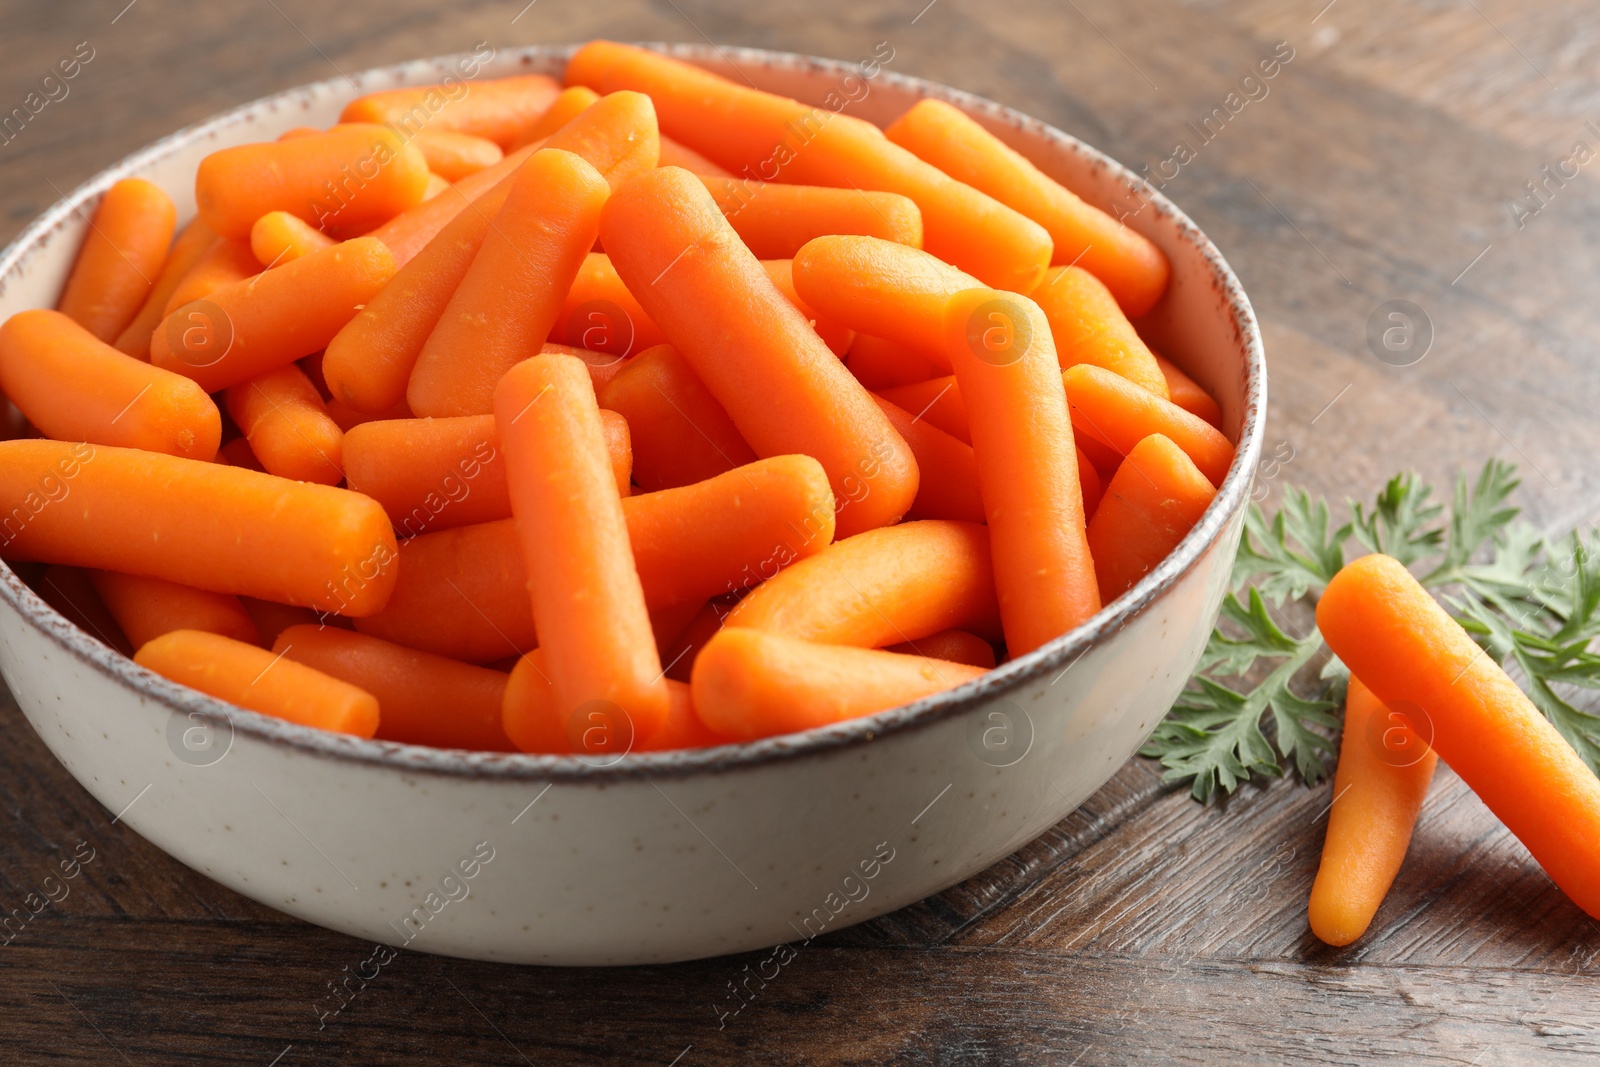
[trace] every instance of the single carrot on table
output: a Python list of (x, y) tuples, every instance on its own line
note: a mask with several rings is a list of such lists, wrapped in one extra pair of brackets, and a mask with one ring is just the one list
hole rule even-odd
[(595, 701), (617, 709), (645, 739), (666, 721), (669, 702), (620, 498), (616, 492), (593, 388), (584, 365), (572, 357), (539, 355), (513, 368), (494, 390), (494, 416), (505, 459), (508, 490), (525, 567), (536, 626), (555, 695), (555, 711), (561, 721)]
[(137, 448), (207, 461), (215, 456), (221, 433), (221, 416), (213, 400), (190, 379), (133, 358), (101, 341), (63, 313), (44, 310), (24, 310), (0, 324), (0, 390), (43, 434), (58, 439)]
[(1052, 268), (1031, 295), (1047, 317), (1062, 367), (1088, 363), (1112, 371), (1164, 399), (1170, 399), (1165, 377), (1154, 356), (1101, 280), (1079, 266)]
[(669, 345), (660, 345), (640, 353), (598, 394), (602, 406), (624, 417), (635, 447), (633, 477), (646, 493), (695, 483), (755, 461), (755, 455), (725, 411), (679, 353)]
[(34, 440), (0, 441), (0, 556), (146, 575), (217, 592), (241, 594), (356, 616), (377, 612), (387, 599), (395, 581), (395, 541), (386, 516), (374, 501), (346, 490), (292, 481), (240, 468), (109, 446)]
[(1158, 433), (1141, 440), (1129, 453), (1109, 483), (1088, 525), (1087, 535), (1102, 600), (1108, 603), (1118, 598), (1169, 555), (1197, 523), (1214, 498), (1217, 491), (1179, 446)]
[(167, 258), (176, 223), (176, 210), (170, 197), (156, 185), (143, 179), (131, 178), (117, 182), (106, 193), (91, 218), (87, 232), (61, 296), (58, 309), (104, 343), (111, 344), (129, 326), (149, 296)]
[(964, 630), (952, 629), (933, 634), (915, 641), (886, 646), (885, 651), (920, 656), (962, 664), (986, 670), (992, 669), (996, 663), (994, 648), (987, 640)]
[(512, 147), (519, 148), (542, 141), (570, 122), (599, 99), (599, 94), (585, 87), (575, 86), (562, 89), (539, 116), (519, 134)]
[(1319, 869), (1311, 892), (1307, 918), (1314, 934), (1327, 944), (1340, 947), (1354, 942), (1366, 931), (1400, 869), (1439, 756), (1387, 710), (1356, 676), (1349, 679), (1338, 763), (1333, 780), (1333, 796)]
[(254, 258), (269, 269), (334, 244), (334, 240), (297, 216), (285, 211), (272, 211), (258, 218), (250, 230), (249, 243)]
[(289, 364), (326, 347), (336, 334), (385, 286), (396, 270), (390, 252), (378, 241), (366, 236), (316, 251), (253, 278), (235, 283), (173, 311), (162, 324), (152, 342), (151, 361), (156, 366), (190, 377), (211, 393)]
[(343, 432), (333, 420), (314, 385), (299, 367), (292, 363), (247, 380), (226, 390), (228, 412), (249, 443), (252, 452), (267, 472), (285, 478), (334, 486), (344, 479), (342, 454)]
[(133, 319), (116, 339), (114, 345), (118, 350), (143, 361), (148, 361), (152, 335), (165, 314), (167, 303), (185, 277), (195, 265), (211, 248), (217, 239), (201, 219), (195, 218), (186, 225), (173, 243), (144, 303)]
[(438, 85), (398, 88), (364, 95), (346, 105), (340, 116), (341, 123), (393, 124), (404, 133), (451, 131), (482, 137), (506, 148), (547, 109), (560, 90), (559, 83), (545, 75), (529, 74), (474, 81), (470, 86), (460, 81)]
[(981, 667), (866, 648), (822, 645), (781, 634), (726, 626), (708, 641), (696, 659), (690, 684), (696, 713), (710, 730), (735, 740), (749, 740), (823, 726), (893, 708), (954, 687), (987, 673)]
[(1008, 651), (1019, 656), (1072, 629), (1099, 610), (1101, 603), (1085, 529), (1085, 513), (1071, 421), (1047, 321), (1035, 303), (1016, 294), (980, 289), (964, 291), (950, 300), (944, 315), (946, 343), (970, 426), (994, 562), (994, 580)]
[(277, 634), (271, 651), (366, 691), (377, 699), (381, 713), (375, 736), (379, 739), (434, 747), (487, 751), (514, 751), (501, 725), (501, 705), (508, 678), (502, 673), (386, 642), (374, 637), (330, 627), (300, 624)]
[(915, 203), (901, 194), (855, 189), (754, 182), (699, 175), (732, 227), (758, 259), (792, 259), (809, 240), (829, 235), (864, 235), (920, 248), (923, 236), (921, 214)]
[(1167, 385), (1169, 397), (1173, 403), (1217, 428), (1221, 429), (1222, 413), (1217, 401), (1203, 388), (1174, 363), (1157, 353), (1155, 357)]
[(1178, 406), (1112, 372), (1088, 363), (1071, 366), (1063, 375), (1073, 427), (1085, 437), (1094, 438), (1126, 456), (1138, 442), (1153, 434), (1162, 434), (1180, 447), (1214, 486), (1220, 487), (1236, 455), (1234, 445), (1221, 431)]
[(236, 596), (202, 590), (161, 579), (101, 570), (89, 572), (89, 578), (101, 600), (136, 649), (155, 638), (176, 630), (194, 630), (217, 634), (252, 644), (260, 643), (258, 630)]
[(620, 276), (725, 410), (758, 457), (798, 453), (814, 456), (827, 473), (840, 509), (838, 525), (845, 535), (890, 523), (902, 516), (917, 494), (917, 470), (909, 449), (868, 395), (771, 280), (761, 264), (738, 239), (699, 180), (682, 169), (668, 167), (640, 175), (612, 196), (601, 216), (601, 237)]
[(173, 681), (238, 706), (298, 724), (365, 738), (373, 737), (380, 721), (379, 701), (365, 691), (305, 665), (291, 661), (259, 647), (216, 634), (179, 629), (155, 639), (140, 648), (133, 658), (138, 664)]
[(501, 161), (505, 154), (499, 145), (487, 139), (458, 131), (442, 130), (421, 130), (412, 139), (432, 172), (451, 184)]
[(256, 258), (248, 241), (217, 238), (197, 259), (172, 290), (163, 307), (161, 317), (152, 333), (149, 346), (153, 348), (155, 332), (176, 309), (192, 302), (209, 296), (214, 292), (261, 273), (263, 266)]
[(931, 98), (920, 101), (886, 128), (885, 136), (958, 180), (984, 192), (1045, 227), (1053, 242), (1052, 263), (1078, 263), (1106, 283), (1130, 318), (1148, 313), (1166, 287), (1171, 268), (1165, 255), (1153, 242), (1102, 210), (1091, 205), (1038, 169), (1034, 164), (952, 104)]
[(1315, 610), (1318, 626), (1329, 646), (1403, 725), (1433, 748), (1528, 849), (1552, 879), (1589, 917), (1600, 918), (1600, 780), (1508, 675), (1394, 558), (1374, 553), (1346, 565), (1329, 583)]

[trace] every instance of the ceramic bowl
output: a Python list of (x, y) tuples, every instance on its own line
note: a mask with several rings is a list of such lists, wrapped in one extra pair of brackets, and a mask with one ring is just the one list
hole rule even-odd
[[(1093, 204), (1143, 207), (1125, 221), (1163, 247), (1173, 266), (1171, 289), (1139, 328), (1218, 398), (1239, 454), (1213, 505), (1178, 549), (1132, 590), (1076, 630), (957, 689), (892, 711), (798, 735), (703, 751), (628, 755), (606, 766), (576, 758), (443, 751), (323, 733), (231, 707), (149, 673), (80, 632), (0, 566), (0, 669), (29, 721), (58, 760), (112, 813), (176, 859), (262, 904), (359, 938), (434, 953), (507, 962), (578, 965), (668, 962), (804, 941), (924, 898), (973, 875), (1042, 833), (1096, 791), (1143, 743), (1191, 674), (1217, 614), (1239, 538), (1266, 413), (1264, 359), (1256, 321), (1240, 285), (1215, 247), (1179, 210), (1114, 161), (1050, 125), (973, 96), (896, 73), (887, 48), (852, 63), (746, 49), (664, 46), (674, 55), (770, 89), (885, 124), (924, 95), (950, 100)], [(94, 205), (112, 182), (137, 174), (166, 188), (184, 218), (193, 212), (193, 172), (206, 153), (306, 124), (328, 126), (355, 94), (461, 76), (458, 56), (380, 69), (271, 96), (165, 138), (94, 177), (35, 221), (0, 257), (0, 316), (54, 304)], [(536, 47), (494, 55), (474, 77), (562, 70), (571, 47)]]

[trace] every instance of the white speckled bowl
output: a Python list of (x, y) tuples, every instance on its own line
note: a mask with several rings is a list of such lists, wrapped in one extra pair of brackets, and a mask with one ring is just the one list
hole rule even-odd
[[(1142, 189), (1150, 205), (1129, 221), (1164, 249), (1174, 265), (1171, 290), (1140, 328), (1219, 399), (1239, 455), (1214, 504), (1176, 552), (1135, 588), (1079, 629), (956, 690), (894, 711), (800, 735), (700, 752), (629, 755), (613, 766), (589, 766), (577, 759), (442, 751), (322, 733), (230, 707), (149, 673), (79, 632), (0, 566), (0, 668), (28, 719), (54, 754), (104, 806), (172, 856), (261, 903), (355, 936), (442, 954), (502, 961), (578, 965), (675, 961), (802, 941), (924, 898), (977, 872), (1052, 826), (1101, 786), (1150, 734), (1193, 669), (1217, 612), (1237, 545), (1265, 415), (1265, 369), (1257, 323), (1240, 285), (1212, 243), (1158, 193)], [(54, 303), (97, 197), (116, 180), (136, 174), (161, 184), (190, 215), (194, 167), (207, 152), (307, 124), (328, 125), (356, 93), (439, 80), (456, 61), (447, 56), (289, 90), (170, 136), (98, 175), (46, 212), (0, 255), (0, 316)], [(921, 96), (939, 96), (963, 108), (1092, 203), (1127, 202), (1140, 182), (1121, 166), (1057, 129), (982, 99), (886, 71), (865, 82), (855, 64), (754, 50), (672, 46), (672, 53), (725, 73), (731, 64), (760, 86), (822, 104), (830, 90), (869, 91), (849, 112), (885, 124)], [(539, 47), (497, 55), (479, 76), (562, 69), (571, 48)]]

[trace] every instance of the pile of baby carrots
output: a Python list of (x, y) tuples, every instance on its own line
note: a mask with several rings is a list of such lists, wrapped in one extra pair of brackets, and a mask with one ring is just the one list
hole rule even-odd
[(448, 748), (596, 754), (706, 746), (804, 730), (898, 706), (964, 683), (1069, 631), (1128, 590), (1175, 548), (1208, 507), (1235, 457), (1217, 402), (1134, 329), (1166, 290), (1170, 266), (1160, 249), (1057, 184), (972, 118), (936, 99), (918, 103), (887, 128), (744, 86), (647, 50), (595, 41), (574, 54), (562, 85), (543, 76), (378, 92), (350, 103), (338, 125), (213, 152), (195, 174), (197, 217), (177, 232), (173, 202), (137, 178), (117, 183), (99, 204), (57, 310), (22, 311), (0, 327), (0, 385), (28, 428), (0, 446), (0, 550), (49, 602), (151, 671), (243, 707), (326, 730)]

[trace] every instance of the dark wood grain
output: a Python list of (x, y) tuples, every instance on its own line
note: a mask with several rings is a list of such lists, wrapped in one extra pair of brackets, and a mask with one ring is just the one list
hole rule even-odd
[[(1441, 770), (1401, 877), (1364, 941), (1336, 952), (1309, 937), (1304, 912), (1331, 791), (1285, 782), (1249, 787), (1210, 811), (1162, 788), (1150, 764), (1135, 759), (1079, 811), (994, 868), (935, 898), (812, 943), (740, 1013), (717, 1025), (749, 956), (663, 968), (575, 971), (498, 967), (406, 954), (322, 1030), (313, 1004), (367, 947), (252, 904), (168, 859), (95, 804), (55, 762), (8, 700), (0, 708), (0, 911), (15, 907), (82, 840), (95, 850), (68, 898), (37, 916), (0, 954), (0, 1059), (7, 1063), (675, 1063), (1354, 1063), (1388, 1057), (1419, 1064), (1582, 1063), (1600, 1053), (1600, 929), (1562, 897), (1460, 781)], [(342, 4), (263, 0), (224, 5), (154, 0), (48, 4), (0, 3), (0, 110), (10, 110), (56, 60), (87, 39), (96, 53), (70, 91), (0, 150), (0, 228), (10, 233), (94, 170), (169, 130), (271, 91), (417, 55), (598, 36), (735, 43), (851, 57), (889, 40), (895, 69), (965, 87), (1046, 118), (1135, 165), (1156, 165), (1281, 40), (1296, 57), (1166, 188), (1230, 257), (1261, 315), (1271, 363), (1270, 442), (1289, 441), (1296, 455), (1277, 478), (1337, 496), (1363, 496), (1401, 466), (1441, 479), (1496, 454), (1523, 464), (1529, 516), (1552, 533), (1600, 517), (1595, 465), (1600, 397), (1600, 160), (1519, 228), (1506, 204), (1600, 122), (1600, 20), (1591, 3), (1204, 0), (1126, 5), (1112, 0), (758, 5), (720, 0)], [(1394, 297), (1420, 303), (1437, 333), (1427, 358), (1405, 369), (1379, 363), (1364, 344), (1368, 315)]]

